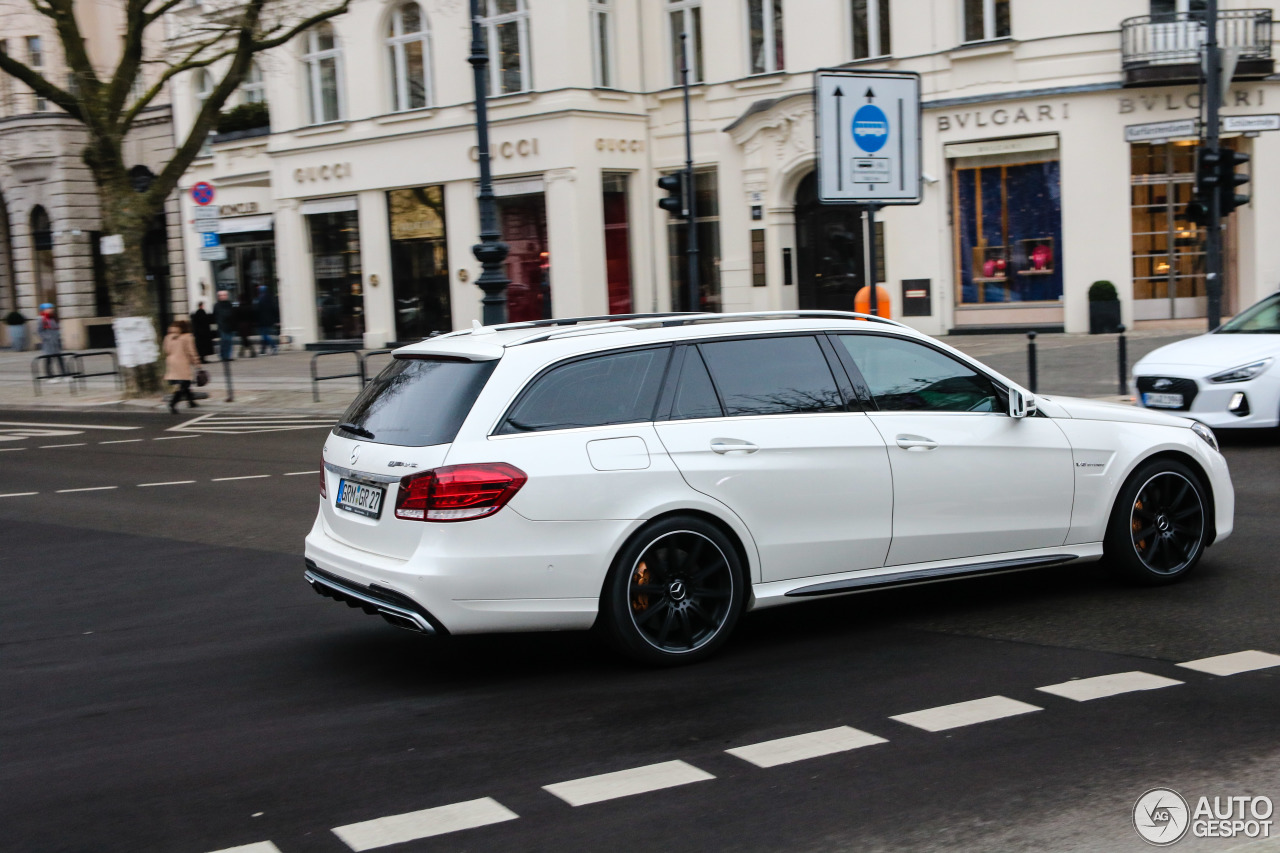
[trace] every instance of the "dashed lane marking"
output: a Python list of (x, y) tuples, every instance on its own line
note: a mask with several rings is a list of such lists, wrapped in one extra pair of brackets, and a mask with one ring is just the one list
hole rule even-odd
[(1074, 680), (1053, 685), (1035, 688), (1040, 691), (1081, 702), (1137, 691), (1145, 691), (1183, 684), (1184, 682), (1140, 671), (1131, 671), (1101, 676)]
[(671, 761), (543, 786), (545, 790), (575, 807), (713, 779), (713, 775), (680, 760)]
[(269, 841), (264, 841), (216, 851), (213, 853), (281, 853), (278, 847)]
[(113, 486), (104, 486), (57, 490), (56, 494), (62, 494), (82, 492), (92, 492), (109, 490), (113, 490), (119, 488), (118, 486), (111, 485)]
[(1042, 710), (1038, 707), (1002, 696), (992, 696), (986, 698), (932, 708), (891, 717), (891, 719), (931, 732), (941, 731)]
[(85, 424), (45, 423), (0, 421), (0, 426), (7, 427), (24, 427), (77, 429), (81, 430), (88, 429), (122, 431), (130, 431), (142, 429), (142, 426), (116, 426)]
[(372, 820), (331, 829), (352, 851), (367, 851), (387, 846), (516, 819), (518, 815), (492, 798), (484, 798)]
[(312, 475), (320, 473), (318, 469), (316, 470), (306, 471), (290, 472), (284, 473), (283, 476), (291, 476)]
[(11, 447), (9, 448), (0, 448), (0, 452), (19, 451), (28, 449), (24, 447)]
[(726, 750), (730, 754), (762, 768), (766, 768), (847, 751), (867, 746), (889, 742), (885, 739), (847, 726), (778, 739)]
[(177, 436), (171, 436), (157, 437), (151, 440), (159, 441), (160, 440), (175, 440), (201, 437), (198, 435), (179, 435)]
[(1251, 650), (1216, 656), (1178, 664), (1178, 666), (1214, 675), (1227, 676), (1276, 666), (1280, 665), (1280, 656), (1256, 650)]
[(158, 482), (138, 484), (138, 487), (151, 487), (177, 485), (188, 484), (192, 484), (196, 482), (195, 480), (184, 480), (182, 481), (174, 481)]
[(39, 494), (38, 492), (31, 491), (33, 492), (8, 493), (6, 494), (0, 494), (0, 498), (18, 497), (29, 496), (33, 496)]
[(144, 441), (144, 439), (137, 438), (139, 439), (128, 439), (120, 440), (102, 441), (97, 443), (103, 445), (110, 445), (128, 443), (139, 443)]
[(85, 446), (84, 441), (79, 443), (74, 443), (39, 446), (39, 449), (50, 449)]
[(210, 482), (220, 482), (268, 478), (272, 475), (266, 474), (260, 475), (251, 475), (217, 478), (213, 478)]

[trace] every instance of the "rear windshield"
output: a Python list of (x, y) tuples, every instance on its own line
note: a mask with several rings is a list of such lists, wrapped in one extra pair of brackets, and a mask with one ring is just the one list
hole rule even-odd
[(404, 446), (424, 446), (451, 443), (465, 418), (496, 365), (496, 361), (475, 362), (429, 358), (397, 358), (369, 383), (344, 414), (340, 423), (356, 427), (359, 431), (337, 427), (338, 434), (384, 444)]

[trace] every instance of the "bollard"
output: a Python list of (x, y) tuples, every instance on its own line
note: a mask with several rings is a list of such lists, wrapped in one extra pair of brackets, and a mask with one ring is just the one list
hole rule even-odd
[(1035, 339), (1037, 334), (1034, 330), (1027, 333), (1028, 341), (1028, 374), (1029, 378), (1028, 385), (1028, 389), (1033, 393), (1037, 393), (1037, 357)]
[(232, 381), (231, 363), (229, 359), (224, 359), (222, 362), (224, 377), (226, 388), (226, 403), (234, 402), (234, 397)]
[(1118, 338), (1117, 342), (1118, 350), (1118, 394), (1125, 397), (1128, 393), (1127, 343), (1125, 333), (1125, 325), (1118, 325)]

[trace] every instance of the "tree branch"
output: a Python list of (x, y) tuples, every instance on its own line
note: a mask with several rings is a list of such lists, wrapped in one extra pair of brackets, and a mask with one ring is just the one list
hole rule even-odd
[(234, 48), (229, 48), (203, 59), (196, 59), (201, 52), (224, 40), (224, 34), (219, 34), (203, 42), (190, 51), (184, 59), (166, 69), (154, 84), (145, 91), (122, 115), (119, 125), (122, 134), (127, 133), (139, 113), (161, 92), (168, 81), (178, 74), (189, 71), (207, 67), (235, 53)]
[(0, 70), (8, 74), (28, 86), (37, 95), (55, 104), (77, 120), (87, 124), (86, 118), (79, 104), (71, 94), (48, 81), (44, 76), (22, 63), (14, 59), (5, 52), (0, 52)]

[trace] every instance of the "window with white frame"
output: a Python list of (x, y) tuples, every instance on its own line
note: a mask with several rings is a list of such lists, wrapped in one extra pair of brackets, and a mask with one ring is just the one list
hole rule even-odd
[[(43, 67), (43, 56), (42, 41), (40, 36), (26, 36), (27, 63), (30, 68), (38, 73), (42, 73)], [(46, 112), (48, 108), (47, 99), (33, 92), (33, 107), (35, 112)]]
[(344, 97), (341, 84), (342, 56), (335, 32), (330, 24), (322, 22), (306, 33), (304, 61), (310, 124), (319, 124), (340, 120), (344, 113)]
[(747, 6), (750, 74), (760, 74), (780, 71), (785, 68), (784, 56), (783, 31), (782, 0), (746, 0)]
[(499, 95), (527, 91), (532, 88), (529, 58), (529, 14), (525, 0), (483, 0), (487, 15), (483, 20), (491, 59), (488, 93)]
[(612, 25), (612, 0), (590, 0), (591, 37), (593, 46), (594, 74), (595, 85), (600, 88), (614, 88)]
[(202, 110), (206, 101), (213, 91), (213, 82), (210, 74), (207, 70), (201, 69), (196, 71), (194, 87), (195, 105), (195, 114), (197, 117)]
[(396, 7), (393, 11), (387, 30), (386, 42), (392, 86), (391, 93), (391, 104), (393, 111), (403, 111), (428, 107), (430, 100), (430, 80), (429, 35), (423, 11), (419, 4), (412, 0)]
[(703, 63), (701, 41), (701, 0), (668, 0), (668, 23), (673, 85), (681, 85), (682, 51), (681, 34), (687, 35), (684, 48), (688, 53), (689, 83), (699, 83), (703, 81)]
[(266, 99), (265, 82), (262, 72), (257, 63), (251, 61), (250, 65), (241, 84), (241, 90), (243, 103), (265, 103)]
[(1010, 14), (1010, 0), (963, 0), (964, 38), (965, 42), (989, 40), (1007, 37), (1011, 35)]
[(889, 0), (851, 0), (852, 19), (853, 59), (859, 59), (891, 55)]

